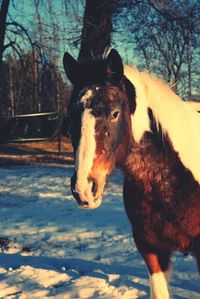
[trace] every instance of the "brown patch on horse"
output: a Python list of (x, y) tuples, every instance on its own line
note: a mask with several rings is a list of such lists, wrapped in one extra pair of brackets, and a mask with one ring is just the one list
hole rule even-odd
[(103, 193), (103, 192), (107, 177), (110, 173), (112, 170), (112, 165), (111, 161), (107, 161), (101, 156), (102, 157), (95, 158), (91, 171), (89, 175), (89, 179), (95, 179), (98, 183), (98, 190), (96, 196), (97, 197), (101, 197)]
[(168, 270), (170, 262), (170, 256), (169, 252), (167, 252), (163, 251), (163, 252), (156, 253), (156, 254), (152, 252), (148, 253), (143, 253), (142, 255), (146, 263), (150, 274), (161, 272), (164, 272)]
[(124, 187), (124, 199), (126, 211), (133, 227), (135, 240), (142, 253), (144, 250), (161, 248), (172, 251), (176, 250), (184, 252), (189, 251), (194, 252), (195, 242), (195, 237), (200, 235), (200, 207), (199, 200), (200, 188), (198, 184), (194, 179), (190, 171), (185, 168), (180, 161), (178, 156), (171, 146), (169, 140), (165, 136), (165, 150), (161, 151), (157, 146), (154, 136), (150, 133), (146, 133), (140, 144), (134, 143), (130, 154), (124, 169), (126, 176)]

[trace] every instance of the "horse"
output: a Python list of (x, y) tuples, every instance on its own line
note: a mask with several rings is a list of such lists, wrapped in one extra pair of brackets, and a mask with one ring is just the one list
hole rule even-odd
[(146, 72), (140, 72), (135, 67), (124, 66), (120, 54), (114, 49), (106, 51), (102, 57), (95, 60), (77, 62), (67, 51), (63, 57), (64, 68), (67, 76), (73, 85), (73, 90), (70, 101), (69, 110), (71, 121), (71, 137), (74, 153), (75, 165), (71, 183), (72, 194), (81, 208), (86, 209), (93, 209), (99, 207), (102, 202), (104, 188), (108, 177), (116, 167), (121, 169), (124, 175), (123, 192), (124, 206), (132, 228), (133, 236), (137, 248), (144, 260), (148, 270), (150, 282), (150, 297), (154, 299), (170, 299), (170, 292), (168, 282), (171, 266), (170, 255), (176, 251), (186, 253), (191, 252), (196, 259), (199, 272), (200, 272), (200, 122), (200, 115), (191, 108), (174, 93), (168, 84)]

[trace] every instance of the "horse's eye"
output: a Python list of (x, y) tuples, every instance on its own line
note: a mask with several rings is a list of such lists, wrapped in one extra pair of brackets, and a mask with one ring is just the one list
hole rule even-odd
[(111, 115), (110, 119), (112, 122), (116, 122), (118, 119), (120, 113), (119, 110), (115, 110), (111, 112)]

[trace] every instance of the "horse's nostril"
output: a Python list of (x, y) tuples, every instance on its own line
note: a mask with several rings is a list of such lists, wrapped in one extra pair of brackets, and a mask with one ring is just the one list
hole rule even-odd
[(92, 190), (91, 188), (93, 195), (94, 196), (95, 196), (97, 192), (98, 188), (98, 184), (96, 180), (94, 179), (91, 180), (92, 184)]
[(88, 202), (86, 201), (80, 201), (78, 202), (79, 206), (88, 206)]

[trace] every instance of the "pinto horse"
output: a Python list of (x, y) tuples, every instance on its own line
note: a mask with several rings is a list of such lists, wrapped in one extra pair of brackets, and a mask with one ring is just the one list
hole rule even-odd
[(79, 63), (67, 52), (64, 56), (64, 67), (67, 76), (74, 86), (69, 109), (71, 120), (71, 139), (74, 150), (75, 164), (74, 174), (71, 180), (71, 188), (78, 205), (85, 209), (91, 209), (96, 208), (101, 204), (104, 188), (107, 178), (116, 167), (120, 168), (124, 174), (124, 180), (123, 193), (125, 209), (132, 226), (134, 240), (139, 251), (146, 263), (150, 277), (151, 298), (158, 299), (169, 299), (168, 279), (170, 267), (170, 256), (174, 251), (185, 252), (190, 252), (196, 257), (198, 268), (200, 273), (200, 116), (177, 96), (166, 83), (132, 67), (124, 66), (120, 56), (116, 50), (112, 49), (105, 53), (102, 59)]

